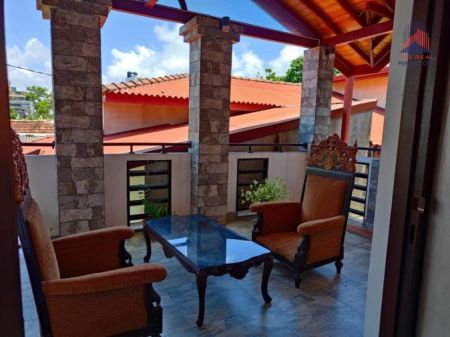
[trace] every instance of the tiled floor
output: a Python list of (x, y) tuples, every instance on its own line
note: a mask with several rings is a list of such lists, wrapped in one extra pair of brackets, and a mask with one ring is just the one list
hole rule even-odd
[[(260, 290), (262, 267), (251, 269), (243, 280), (237, 280), (227, 276), (208, 278), (205, 321), (204, 326), (198, 329), (195, 323), (197, 314), (198, 302), (195, 280), (193, 275), (185, 271), (175, 259), (166, 259), (158, 243), (153, 244), (152, 261), (165, 265), (169, 274), (165, 281), (156, 285), (155, 289), (161, 294), (164, 311), (164, 337), (214, 336), (247, 337), (260, 336), (279, 337), (362, 337), (368, 267), (369, 263), (370, 241), (347, 232), (346, 236), (344, 265), (341, 276), (337, 276), (333, 264), (305, 273), (300, 289), (295, 288), (291, 271), (279, 263), (275, 263), (269, 282), (269, 292), (273, 299), (271, 306), (264, 305)], [(30, 286), (22, 258), (23, 294), (25, 326), (27, 337), (39, 336), (39, 328)], [(140, 233), (127, 243), (127, 248), (133, 256), (134, 264), (141, 263), (145, 252), (145, 243)], [(238, 221), (227, 225), (232, 229), (250, 238), (251, 224), (247, 221)]]

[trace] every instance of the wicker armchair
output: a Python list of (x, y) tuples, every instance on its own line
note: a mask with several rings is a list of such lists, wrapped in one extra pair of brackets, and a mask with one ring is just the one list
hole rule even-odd
[(285, 263), (294, 270), (295, 286), (299, 288), (302, 272), (334, 261), (339, 274), (343, 265), (342, 261), (344, 254), (344, 239), (348, 212), (353, 186), (357, 148), (348, 146), (335, 135), (317, 145), (313, 144), (308, 160), (308, 165), (302, 195), (301, 202), (290, 202), (258, 203), (250, 205), (250, 210), (258, 213), (258, 220), (254, 227), (252, 235), (253, 240), (269, 249), (277, 259)]

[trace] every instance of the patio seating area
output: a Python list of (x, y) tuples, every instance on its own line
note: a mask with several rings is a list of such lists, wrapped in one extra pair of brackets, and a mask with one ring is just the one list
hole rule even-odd
[[(249, 0), (238, 2), (191, 0), (33, 0), (30, 9), (12, 0), (16, 12), (9, 12), (0, 0), (0, 187), (0, 276), (0, 336), (11, 337), (410, 337), (447, 336), (450, 330), (449, 218), (450, 154), (450, 19), (450, 0)], [(36, 132), (14, 130), (11, 90), (29, 102), (31, 118), (49, 121), (48, 137), (29, 140)], [(48, 76), (48, 88), (34, 85), (16, 91), (13, 74)], [(153, 26), (154, 40), (146, 20), (164, 21)], [(164, 69), (159, 60), (181, 67)], [(48, 48), (37, 43), (46, 34)], [(33, 54), (28, 63), (21, 54)], [(255, 74), (239, 74), (243, 68)], [(15, 24), (6, 25), (5, 15)], [(33, 98), (41, 90), (42, 100)], [(18, 34), (30, 31), (35, 37)]]
[[(268, 336), (272, 337), (299, 336), (339, 336), (358, 337), (362, 335), (365, 305), (367, 277), (369, 262), (370, 242), (366, 239), (347, 232), (345, 243), (346, 250), (343, 270), (339, 277), (336, 273), (335, 266), (331, 264), (309, 271), (304, 274), (300, 289), (294, 288), (292, 280), (292, 271), (279, 262), (275, 262), (269, 282), (269, 291), (272, 298), (272, 305), (264, 305), (259, 288), (262, 275), (262, 267), (252, 268), (244, 279), (237, 280), (228, 276), (209, 278), (207, 288), (205, 322), (201, 328), (197, 327), (195, 322), (198, 308), (195, 278), (191, 273), (186, 272), (174, 258), (166, 258), (159, 244), (153, 241), (152, 262), (163, 264), (168, 272), (167, 280), (154, 286), (161, 296), (161, 301), (164, 311), (163, 325), (164, 329), (162, 336), (181, 336), (185, 337), (202, 336), (240, 336), (245, 337)], [(26, 337), (39, 336), (39, 324), (23, 255), (20, 255), (24, 313)], [(133, 264), (141, 264), (146, 253), (146, 247), (142, 233), (137, 233), (133, 238), (127, 241), (126, 248), (133, 255)], [(251, 217), (227, 223), (227, 227), (250, 239), (255, 217)]]

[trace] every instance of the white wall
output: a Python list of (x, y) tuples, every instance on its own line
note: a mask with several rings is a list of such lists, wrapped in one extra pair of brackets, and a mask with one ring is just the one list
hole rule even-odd
[(251, 153), (239, 152), (230, 152), (229, 161), (228, 193), (227, 212), (233, 214), (236, 210), (236, 199), (237, 177), (237, 161), (241, 158), (269, 158), (268, 169), (268, 178), (279, 177), (283, 177), (285, 180), (288, 186), (290, 194), (290, 200), (300, 201), (300, 198), (306, 170), (306, 162), (307, 154), (304, 152), (262, 152)]
[[(377, 105), (383, 108), (386, 106), (387, 86), (388, 79), (386, 75), (382, 77), (378, 77), (370, 78), (366, 79), (356, 78), (354, 82), (353, 97), (359, 99), (378, 99)], [(338, 92), (344, 95), (345, 87), (345, 81), (341, 81), (333, 83), (333, 90)]]
[(105, 218), (106, 226), (122, 226), (127, 225), (127, 161), (134, 160), (172, 160), (172, 177), (171, 186), (172, 184), (171, 202), (172, 210), (178, 215), (185, 215), (190, 213), (190, 192), (191, 170), (191, 155), (188, 153), (176, 153), (172, 154), (123, 154), (105, 155), (105, 171), (104, 175), (105, 181)]
[(433, 190), (433, 197), (431, 201), (430, 215), (424, 261), (423, 278), (422, 283), (417, 332), (417, 337), (440, 336), (448, 336), (450, 333), (450, 269), (447, 262), (450, 261), (450, 251), (449, 247), (450, 239), (450, 204), (449, 200), (450, 182), (450, 153), (448, 150), (450, 147), (450, 94), (447, 94), (447, 100), (448, 110), (446, 118), (443, 122), (445, 126), (443, 139), (439, 148), (439, 155)]
[[(104, 160), (105, 169), (104, 173), (105, 183), (105, 221), (107, 226), (114, 226), (127, 225), (127, 161), (134, 160), (172, 160), (172, 210), (178, 215), (190, 214), (191, 157), (190, 153), (179, 153), (169, 154), (117, 154), (105, 155)], [(228, 213), (236, 212), (236, 194), (237, 162), (239, 158), (269, 158), (268, 177), (283, 177), (289, 188), (291, 200), (300, 200), (306, 167), (306, 152), (259, 152), (255, 153), (237, 152), (230, 152), (229, 162)], [(54, 234), (58, 234), (58, 214), (56, 156), (26, 156), (32, 194), (41, 206), (45, 222), (52, 228)]]
[(50, 156), (28, 155), (26, 157), (27, 169), (29, 176), (31, 193), (33, 197), (39, 204), (44, 220), (52, 235), (59, 235), (59, 229), (58, 201), (57, 192), (57, 173), (56, 156)]
[(401, 47), (403, 43), (403, 31), (410, 21), (412, 16), (412, 8), (413, 0), (404, 0), (396, 2), (393, 39), (391, 54), (386, 107), (382, 152), (378, 184), (377, 205), (375, 215), (373, 236), (369, 269), (364, 331), (364, 337), (378, 337), (380, 320), (387, 246), (392, 202), (399, 133), (406, 74), (406, 66), (398, 64)]

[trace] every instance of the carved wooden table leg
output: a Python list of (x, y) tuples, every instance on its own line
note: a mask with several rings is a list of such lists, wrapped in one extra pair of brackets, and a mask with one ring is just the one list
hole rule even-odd
[(144, 258), (144, 262), (149, 262), (151, 257), (152, 252), (151, 243), (151, 239), (145, 227), (143, 231), (146, 244), (147, 251), (146, 254)]
[(262, 297), (263, 295), (264, 300), (267, 304), (271, 303), (272, 299), (268, 292), (268, 283), (270, 275), (273, 265), (273, 261), (272, 257), (269, 257), (264, 263), (262, 280), (261, 287)]
[(196, 322), (198, 327), (201, 327), (203, 323), (204, 319), (205, 305), (205, 300), (207, 281), (207, 275), (203, 273), (200, 273), (196, 275), (196, 280), (198, 293), (199, 303), (199, 310), (197, 322)]

